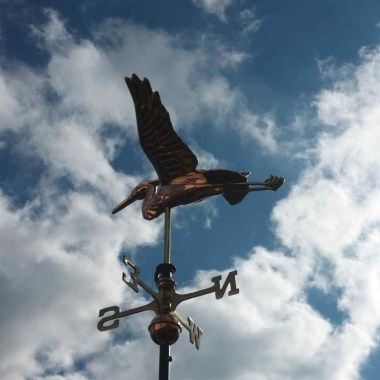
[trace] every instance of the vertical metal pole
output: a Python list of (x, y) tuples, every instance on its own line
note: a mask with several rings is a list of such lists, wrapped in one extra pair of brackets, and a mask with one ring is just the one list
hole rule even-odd
[(169, 371), (170, 351), (170, 346), (167, 344), (162, 344), (164, 345), (160, 345), (160, 353), (159, 374), (159, 380), (169, 380)]
[[(161, 344), (160, 347), (159, 370), (159, 380), (169, 380), (169, 362), (171, 361), (170, 352), (170, 346), (167, 344)], [(165, 208), (165, 218), (164, 241), (164, 254), (163, 263), (170, 264), (171, 257), (170, 253), (171, 233), (171, 223), (170, 212), (171, 212), (170, 208)]]
[(164, 246), (164, 258), (163, 262), (166, 263), (170, 263), (170, 259), (171, 259), (170, 255), (171, 235), (171, 216), (170, 218), (171, 209), (166, 207), (165, 212), (165, 225)]

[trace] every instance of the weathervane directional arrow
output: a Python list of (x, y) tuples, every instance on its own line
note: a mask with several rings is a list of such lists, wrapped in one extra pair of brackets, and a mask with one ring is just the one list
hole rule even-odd
[[(130, 280), (124, 272), (122, 279), (127, 285), (137, 293), (139, 292), (139, 286), (153, 297), (153, 301), (143, 306), (128, 310), (123, 311), (117, 306), (112, 306), (99, 310), (99, 317), (103, 317), (98, 323), (97, 327), (99, 331), (105, 331), (117, 328), (119, 327), (119, 319), (135, 314), (146, 311), (154, 311), (156, 315), (169, 314), (173, 316), (179, 323), (189, 331), (191, 344), (195, 342), (196, 349), (199, 349), (200, 343), (200, 337), (203, 332), (193, 321), (189, 316), (186, 322), (176, 311), (177, 306), (184, 301), (211, 293), (215, 293), (216, 299), (222, 299), (229, 287), (228, 296), (238, 294), (239, 290), (236, 285), (236, 280), (237, 270), (229, 272), (222, 286), (221, 285), (222, 276), (220, 275), (212, 278), (211, 280), (214, 284), (208, 288), (184, 294), (177, 293), (175, 289), (175, 282), (169, 278), (158, 278), (156, 273), (156, 280), (159, 290), (158, 292), (153, 291), (146, 283), (139, 278), (140, 268), (131, 260), (124, 256), (123, 263), (132, 268), (134, 272), (130, 272)], [(155, 272), (160, 273), (160, 266), (170, 265), (174, 268), (171, 264), (160, 264)]]

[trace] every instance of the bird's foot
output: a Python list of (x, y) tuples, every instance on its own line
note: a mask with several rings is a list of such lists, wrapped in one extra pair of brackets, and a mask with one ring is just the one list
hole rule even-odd
[(273, 176), (271, 175), (269, 178), (264, 181), (264, 185), (269, 188), (268, 190), (276, 191), (285, 181), (285, 179), (281, 177)]

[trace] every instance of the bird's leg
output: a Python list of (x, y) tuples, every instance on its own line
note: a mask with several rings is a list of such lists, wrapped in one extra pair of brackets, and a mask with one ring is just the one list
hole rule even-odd
[(285, 182), (284, 178), (270, 175), (270, 177), (263, 182), (253, 183), (248, 183), (249, 186), (260, 186), (256, 188), (250, 188), (250, 191), (255, 191), (266, 190), (275, 191)]
[(249, 186), (249, 190), (250, 192), (255, 191), (262, 191), (264, 190), (275, 191), (285, 182), (284, 178), (275, 176), (271, 176), (263, 182), (256, 182), (234, 183), (229, 183), (222, 185), (226, 188), (228, 188), (228, 191), (240, 191), (242, 190), (242, 186)]

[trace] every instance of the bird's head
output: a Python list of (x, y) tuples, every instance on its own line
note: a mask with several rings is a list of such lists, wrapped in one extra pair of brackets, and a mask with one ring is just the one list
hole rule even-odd
[(155, 186), (155, 181), (151, 182), (149, 181), (146, 181), (142, 182), (133, 189), (130, 196), (129, 196), (119, 204), (112, 210), (112, 214), (114, 214), (120, 211), (137, 200), (141, 200), (145, 199), (147, 192), (148, 188), (154, 186)]

